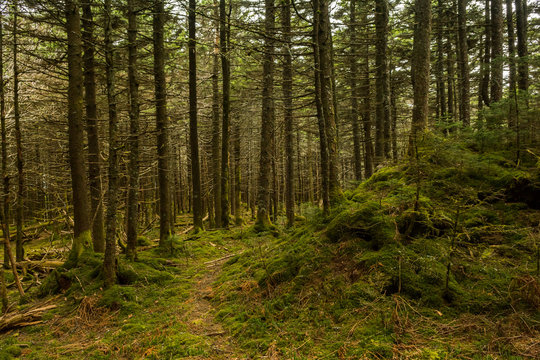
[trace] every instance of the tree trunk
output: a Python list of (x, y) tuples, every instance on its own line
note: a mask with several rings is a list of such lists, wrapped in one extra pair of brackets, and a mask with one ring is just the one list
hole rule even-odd
[(446, 118), (446, 95), (444, 77), (444, 49), (443, 40), (444, 22), (443, 24), (444, 15), (443, 0), (438, 0), (437, 7), (437, 36), (436, 40), (437, 48), (437, 58), (435, 70), (436, 72), (435, 74), (437, 86), (437, 117), (439, 121)]
[(69, 85), (68, 90), (68, 140), (69, 160), (71, 173), (74, 216), (74, 241), (65, 267), (76, 266), (84, 245), (88, 246), (91, 241), (91, 219), (88, 204), (88, 192), (84, 151), (83, 99), (82, 47), (79, 9), (75, 0), (65, 0), (66, 27), (68, 48), (67, 52)]
[(236, 123), (234, 127), (234, 180), (234, 197), (235, 209), (234, 213), (236, 225), (241, 225), (243, 221), (242, 217), (241, 196), (241, 168), (240, 164), (241, 160), (241, 139), (240, 124)]
[[(372, 136), (371, 98), (371, 86), (369, 60), (369, 42), (366, 41), (363, 49), (364, 54), (361, 66), (362, 77), (359, 96), (362, 100), (361, 112), (363, 129), (364, 145), (364, 167), (365, 177), (368, 178), (373, 174), (374, 160), (374, 152)], [(362, 19), (365, 27), (364, 36), (368, 36), (369, 31), (367, 14), (365, 11)]]
[(198, 231), (203, 229), (203, 224), (201, 186), (198, 137), (197, 112), (197, 80), (196, 49), (196, 0), (189, 0), (189, 13), (188, 17), (189, 27), (189, 40), (188, 44), (189, 58), (189, 122), (190, 142), (191, 158), (192, 180), (193, 212), (194, 231)]
[(518, 89), (524, 92), (528, 91), (529, 82), (528, 77), (528, 61), (527, 56), (528, 56), (527, 33), (527, 0), (515, 0), (516, 14), (516, 21), (517, 25), (516, 29), (517, 37), (517, 51), (519, 59), (518, 61), (517, 78)]
[(104, 271), (104, 287), (108, 288), (116, 283), (116, 217), (118, 202), (118, 179), (119, 175), (118, 168), (117, 117), (117, 112), (115, 88), (114, 57), (114, 53), (112, 37), (112, 9), (111, 0), (105, 0), (105, 32), (104, 36), (106, 71), (106, 88), (108, 104), (109, 126), (109, 148), (108, 171), (108, 185), (107, 200), (106, 223), (106, 237), (104, 261), (103, 267)]
[(484, 52), (483, 67), (482, 72), (483, 74), (481, 84), (481, 92), (484, 105), (489, 106), (490, 102), (489, 90), (490, 78), (491, 54), (491, 31), (490, 8), (490, 0), (486, 0), (485, 5), (485, 33)]
[(491, 0), (491, 79), (490, 90), (491, 102), (496, 102), (502, 100), (503, 78), (503, 25), (502, 4), (502, 0)]
[(221, 227), (222, 222), (221, 215), (221, 185), (220, 176), (221, 172), (220, 163), (220, 159), (221, 155), (220, 150), (220, 130), (220, 116), (219, 93), (219, 61), (220, 51), (219, 47), (220, 35), (220, 21), (218, 20), (219, 12), (219, 7), (217, 1), (214, 0), (215, 33), (212, 72), (212, 158), (213, 184), (212, 189), (215, 217), (214, 215), (215, 227)]
[(220, 0), (220, 9), (219, 13), (220, 19), (220, 50), (222, 69), (222, 121), (221, 174), (221, 187), (220, 191), (221, 203), (221, 225), (225, 227), (229, 226), (229, 215), (230, 211), (229, 198), (229, 148), (230, 96), (230, 61), (228, 52), (229, 34), (229, 20), (226, 11), (226, 5), (225, 0)]
[(101, 174), (98, 120), (96, 101), (96, 87), (94, 58), (95, 46), (95, 39), (93, 34), (94, 24), (92, 9), (93, 1), (89, 0), (82, 3), (83, 16), (82, 17), (82, 37), (83, 51), (84, 81), (86, 116), (86, 123), (88, 146), (88, 174), (91, 205), (92, 233), (93, 247), (95, 252), (103, 252), (105, 246), (103, 216), (102, 183)]
[(293, 135), (293, 111), (292, 94), (293, 78), (292, 74), (291, 33), (291, 0), (283, 0), (283, 4), (281, 14), (282, 35), (284, 44), (283, 49), (284, 58), (282, 87), (283, 95), (284, 116), (285, 130), (285, 155), (286, 159), (285, 170), (285, 200), (287, 223), (287, 227), (294, 226), (294, 157), (293, 144), (294, 140)]
[(513, 3), (512, 0), (506, 0), (506, 14), (508, 41), (509, 70), (509, 75), (508, 79), (509, 85), (509, 96), (508, 94), (509, 104), (508, 127), (512, 129), (515, 127), (516, 119), (516, 112), (517, 108), (516, 97), (516, 73), (515, 50), (514, 18), (512, 8)]
[(431, 21), (431, 0), (415, 0), (415, 22), (412, 61), (413, 106), (412, 119), (412, 124), (409, 153), (412, 153), (415, 149), (416, 142), (418, 133), (424, 130), (427, 125), (428, 109), (430, 62), (430, 43)]
[(330, 203), (335, 203), (342, 195), (338, 177), (338, 165), (339, 161), (338, 154), (336, 111), (334, 97), (333, 74), (332, 49), (332, 39), (328, 0), (320, 0), (318, 13), (319, 17), (319, 34), (318, 39), (319, 43), (318, 47), (319, 53), (320, 70), (321, 98), (322, 110), (325, 123), (328, 157), (328, 188)]
[(315, 71), (314, 75), (315, 89), (315, 99), (317, 114), (320, 141), (321, 185), (321, 196), (323, 204), (323, 213), (328, 216), (330, 209), (329, 182), (329, 159), (326, 124), (323, 111), (322, 100), (321, 68), (320, 61), (320, 41), (319, 39), (320, 35), (319, 30), (320, 26), (319, 5), (319, 0), (314, 0), (313, 3), (314, 12), (313, 21), (313, 38), (314, 60), (314, 67)]
[(350, 55), (350, 73), (349, 77), (351, 92), (351, 121), (353, 133), (353, 159), (355, 180), (360, 181), (362, 177), (361, 150), (358, 109), (358, 98), (357, 75), (358, 71), (357, 66), (357, 38), (356, 9), (356, 4), (355, 0), (350, 0), (350, 23), (349, 27)]
[[(3, 62), (3, 31), (2, 21), (3, 19), (0, 13), (0, 87), (0, 110), (1, 126), (2, 148), (2, 176), (4, 180), (4, 184), (2, 222), (2, 228), (4, 236), (4, 267), (9, 267), (11, 264), (11, 268), (17, 288), (21, 297), (25, 294), (21, 284), (16, 268), (16, 262), (12, 251), (10, 238), (9, 225), (9, 176), (7, 170), (7, 151), (6, 128), (5, 105), (5, 96)], [(7, 293), (5, 299), (2, 293), (2, 303), (7, 305)], [(5, 289), (5, 282), (1, 290)], [(4, 276), (3, 269), (0, 270)]]
[(127, 239), (126, 256), (131, 260), (135, 260), (138, 231), (138, 209), (139, 187), (139, 96), (138, 88), (139, 84), (137, 66), (138, 49), (137, 48), (137, 33), (138, 29), (136, 8), (135, 7), (135, 0), (128, 0), (128, 72), (129, 94), (130, 107), (129, 112), (130, 125), (129, 146), (129, 161), (128, 168), (129, 182), (127, 208)]
[(460, 71), (460, 100), (459, 104), (460, 112), (460, 120), (464, 126), (470, 126), (470, 81), (468, 52), (467, 35), (467, 6), (468, 0), (458, 0), (458, 39), (459, 49), (458, 53), (459, 59), (458, 63)]
[(22, 145), (22, 137), (20, 123), (19, 89), (18, 49), (18, 0), (13, 0), (13, 30), (12, 34), (13, 38), (13, 101), (15, 129), (16, 150), (17, 154), (16, 160), (18, 185), (17, 187), (16, 210), (16, 261), (24, 261), (24, 252), (22, 234), (23, 221), (24, 179)]
[(262, 98), (262, 119), (260, 151), (260, 161), (257, 200), (257, 216), (256, 225), (262, 228), (266, 228), (271, 224), (270, 217), (270, 180), (272, 165), (272, 148), (275, 116), (274, 109), (273, 89), (274, 85), (274, 47), (275, 9), (274, 0), (265, 0), (264, 42), (263, 73)]
[(388, 20), (389, 13), (387, 0), (376, 0), (375, 5), (376, 48), (376, 116), (375, 157), (376, 164), (380, 164), (385, 159), (387, 146), (385, 143), (386, 139), (385, 134), (385, 129), (389, 123), (388, 84), (387, 56)]
[(160, 239), (159, 243), (160, 247), (172, 246), (171, 239), (172, 232), (171, 205), (169, 179), (169, 149), (168, 126), (166, 91), (166, 81), (164, 67), (165, 60), (164, 43), (164, 29), (165, 13), (163, 0), (154, 0), (153, 29), (154, 55), (154, 68), (155, 90), (156, 112), (157, 149), (158, 159), (159, 204), (160, 226)]

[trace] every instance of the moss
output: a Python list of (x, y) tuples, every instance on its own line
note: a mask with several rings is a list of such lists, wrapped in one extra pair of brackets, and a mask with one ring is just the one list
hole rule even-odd
[(136, 294), (134, 289), (129, 286), (125, 286), (115, 285), (104, 291), (98, 303), (99, 307), (100, 306), (106, 307), (112, 310), (117, 310), (121, 309), (132, 308), (136, 301)]

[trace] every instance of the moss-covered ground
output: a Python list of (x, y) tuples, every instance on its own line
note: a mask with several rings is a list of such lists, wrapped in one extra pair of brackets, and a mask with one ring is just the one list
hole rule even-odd
[[(540, 170), (534, 152), (527, 153), (519, 167), (512, 160), (512, 154), (501, 149), (488, 152), (477, 148), (475, 141), (428, 137), (421, 142), (417, 157), (383, 168), (353, 190), (325, 217), (317, 207), (305, 206), (296, 226), (288, 230), (279, 226), (268, 232), (259, 232), (250, 225), (224, 230), (181, 235), (174, 238), (174, 253), (163, 253), (153, 246), (157, 229), (140, 239), (144, 249), (136, 262), (119, 261), (119, 284), (109, 289), (101, 289), (101, 255), (84, 252), (79, 267), (67, 271), (59, 270), (30, 289), (29, 302), (18, 307), (22, 308), (45, 302), (59, 305), (44, 316), (43, 323), (0, 334), (0, 359), (22, 358), (29, 359), (265, 359), (540, 359), (540, 287), (539, 283), (540, 209)], [(36, 241), (36, 249), (44, 246), (46, 240)], [(10, 290), (13, 302), (17, 298), (14, 289)]]

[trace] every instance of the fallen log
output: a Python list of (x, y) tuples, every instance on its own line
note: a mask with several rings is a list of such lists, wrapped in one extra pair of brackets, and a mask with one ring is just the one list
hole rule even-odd
[(41, 318), (42, 318), (44, 312), (57, 307), (57, 305), (51, 305), (53, 304), (45, 306), (27, 310), (20, 311), (15, 313), (9, 313), (1, 317), (0, 318), (0, 332), (2, 332), (15, 328), (34, 325), (42, 322)]

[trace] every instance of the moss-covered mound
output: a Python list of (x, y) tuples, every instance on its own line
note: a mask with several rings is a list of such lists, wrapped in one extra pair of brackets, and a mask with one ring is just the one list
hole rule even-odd
[(246, 348), (257, 354), (265, 353), (287, 358), (391, 358), (397, 354), (406, 358), (462, 358), (518, 355), (524, 358), (540, 355), (540, 347), (535, 340), (540, 330), (540, 291), (538, 273), (538, 248), (540, 244), (538, 203), (533, 199), (540, 186), (539, 166), (530, 159), (516, 167), (509, 154), (502, 152), (481, 153), (455, 138), (427, 137), (418, 150), (418, 156), (391, 167), (383, 168), (353, 191), (346, 192), (346, 198), (327, 219), (317, 212), (301, 227), (281, 238), (262, 235), (245, 239), (250, 250), (228, 261), (216, 287), (216, 305), (220, 310), (218, 316)]

